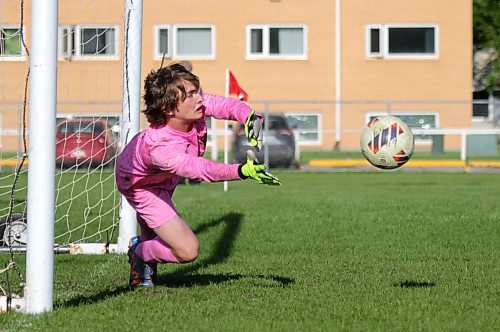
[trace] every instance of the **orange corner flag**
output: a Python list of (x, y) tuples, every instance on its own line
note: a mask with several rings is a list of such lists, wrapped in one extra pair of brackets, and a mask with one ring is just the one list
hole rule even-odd
[(248, 95), (239, 85), (236, 79), (233, 74), (229, 70), (229, 95), (243, 101), (248, 101)]

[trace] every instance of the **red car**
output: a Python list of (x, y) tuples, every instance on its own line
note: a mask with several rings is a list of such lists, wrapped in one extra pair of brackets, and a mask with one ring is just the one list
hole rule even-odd
[(80, 119), (74, 120), (66, 120), (59, 123), (56, 128), (56, 162), (65, 166), (88, 164), (95, 166), (98, 165), (106, 165), (113, 166), (114, 160), (117, 150), (117, 138), (113, 134), (108, 124), (105, 120)]

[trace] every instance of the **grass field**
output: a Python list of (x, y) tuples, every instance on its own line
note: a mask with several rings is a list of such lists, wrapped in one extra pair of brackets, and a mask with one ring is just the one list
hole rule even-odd
[[(0, 315), (0, 330), (12, 331), (29, 330), (128, 331), (132, 330), (217, 331), (389, 331), (500, 331), (500, 176), (492, 174), (372, 173), (310, 173), (276, 172), (285, 184), (276, 189), (249, 182), (230, 183), (229, 192), (223, 193), (221, 183), (178, 187), (175, 199), (178, 208), (200, 238), (201, 252), (197, 261), (187, 265), (160, 265), (160, 281), (155, 288), (130, 291), (127, 285), (128, 266), (125, 255), (77, 256), (58, 254), (55, 258), (54, 311), (42, 315), (32, 316), (11, 312)], [(3, 266), (8, 257), (2, 253), (0, 260)], [(15, 258), (23, 266), (23, 255)]]

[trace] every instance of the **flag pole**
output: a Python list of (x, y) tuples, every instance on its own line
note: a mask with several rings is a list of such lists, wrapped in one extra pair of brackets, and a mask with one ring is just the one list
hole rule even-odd
[[(228, 133), (228, 119), (224, 120), (224, 163), (228, 165), (228, 136), (227, 131)], [(225, 97), (228, 98), (229, 96), (229, 68), (226, 68), (225, 79)], [(224, 181), (224, 192), (228, 192), (228, 181)]]

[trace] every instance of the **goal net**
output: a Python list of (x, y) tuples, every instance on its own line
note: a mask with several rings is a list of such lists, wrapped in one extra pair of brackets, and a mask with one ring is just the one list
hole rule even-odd
[[(57, 95), (56, 130), (45, 134), (55, 136), (55, 170), (54, 252), (99, 253), (118, 251), (121, 199), (115, 187), (114, 168), (116, 158), (125, 139), (130, 139), (138, 128), (138, 116), (131, 115), (131, 105), (139, 100), (137, 84), (129, 88), (128, 79), (134, 79), (127, 55), (130, 16), (135, 15), (125, 2), (120, 2), (123, 10), (117, 10), (115, 1), (99, 2), (91, 0), (59, 1), (57, 43)], [(0, 297), (11, 302), (12, 298), (23, 293), (25, 267), (18, 262), (25, 262), (28, 219), (28, 167), (30, 160), (28, 152), (29, 126), (28, 119), (29, 103), (30, 35), (30, 23), (25, 17), (30, 17), (31, 3), (20, 0), (0, 0)], [(8, 309), (5, 303), (0, 302), (0, 312)]]

